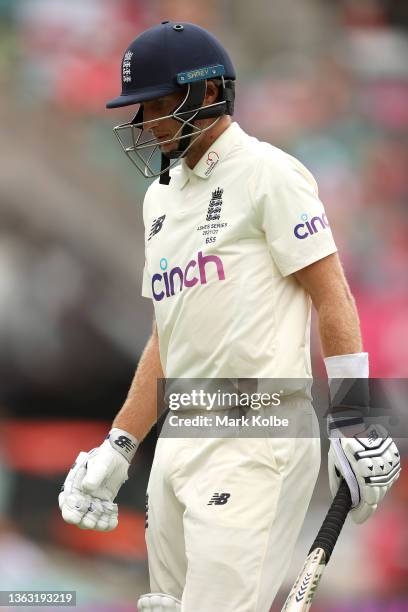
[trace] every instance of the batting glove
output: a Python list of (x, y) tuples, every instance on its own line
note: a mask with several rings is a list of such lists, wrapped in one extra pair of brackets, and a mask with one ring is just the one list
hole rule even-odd
[(102, 531), (110, 531), (118, 525), (118, 508), (114, 501), (122, 484), (127, 480), (129, 466), (138, 446), (138, 441), (130, 434), (120, 429), (113, 428), (101, 446), (87, 452), (80, 452), (65, 481), (59, 496), (59, 506), (61, 510), (63, 519), (68, 523), (76, 525), (82, 529), (92, 529)]
[(137, 603), (137, 608), (138, 612), (181, 612), (181, 602), (173, 596), (161, 593), (149, 593), (141, 596), (140, 597)]
[(392, 485), (398, 478), (401, 469), (400, 462), (400, 455), (395, 444), (384, 427), (380, 425), (366, 425), (360, 415), (349, 412), (345, 412), (328, 417), (330, 444), (328, 462), (329, 480), (331, 492), (334, 498), (343, 477), (346, 481), (351, 493), (352, 505), (351, 516), (355, 523), (361, 523), (365, 521), (374, 513), (378, 505)]

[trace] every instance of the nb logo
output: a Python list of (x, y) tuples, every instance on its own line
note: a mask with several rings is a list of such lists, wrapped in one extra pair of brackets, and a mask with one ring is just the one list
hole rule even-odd
[(154, 220), (150, 231), (150, 232), (148, 240), (149, 240), (161, 230), (163, 225), (164, 220), (166, 216), (167, 215), (163, 215)]
[(370, 431), (368, 435), (368, 439), (369, 443), (371, 443), (375, 442), (378, 438), (379, 436), (376, 430), (374, 430), (374, 429)]
[(128, 437), (122, 435), (117, 438), (114, 442), (116, 445), (123, 449), (127, 452), (133, 451), (136, 447), (136, 443), (135, 445)]
[(214, 494), (210, 500), (207, 505), (222, 505), (226, 504), (231, 496), (229, 493), (214, 493)]

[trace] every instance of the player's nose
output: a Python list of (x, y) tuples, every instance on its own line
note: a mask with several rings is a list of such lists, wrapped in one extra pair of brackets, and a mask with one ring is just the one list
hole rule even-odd
[(158, 125), (159, 121), (159, 117), (155, 116), (153, 112), (148, 110), (149, 109), (144, 109), (143, 118), (143, 129), (147, 131), (151, 131), (155, 129)]

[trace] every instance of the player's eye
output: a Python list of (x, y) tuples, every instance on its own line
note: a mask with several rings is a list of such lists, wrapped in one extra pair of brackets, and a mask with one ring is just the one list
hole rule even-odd
[(164, 100), (158, 100), (153, 103), (152, 108), (155, 112), (156, 111), (162, 110), (166, 108), (166, 101)]

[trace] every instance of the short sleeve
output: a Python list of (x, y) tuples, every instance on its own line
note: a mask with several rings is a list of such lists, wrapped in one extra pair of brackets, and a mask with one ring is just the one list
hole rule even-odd
[(152, 298), (151, 287), (151, 282), (150, 275), (148, 271), (146, 261), (145, 263), (143, 272), (142, 289), (142, 296), (148, 298)]
[(286, 276), (311, 264), (337, 251), (324, 207), (318, 196), (317, 183), (309, 171), (296, 159), (278, 150), (280, 155), (266, 156), (260, 160), (255, 176), (254, 191), (254, 201), (262, 228), (265, 233), (271, 254), (281, 274)]
[(152, 299), (151, 282), (151, 278), (149, 273), (147, 261), (146, 256), (146, 252), (148, 241), (148, 230), (150, 221), (148, 215), (149, 205), (149, 201), (152, 184), (149, 187), (145, 195), (143, 203), (143, 217), (145, 240), (145, 259), (143, 271), (142, 286), (141, 296)]

